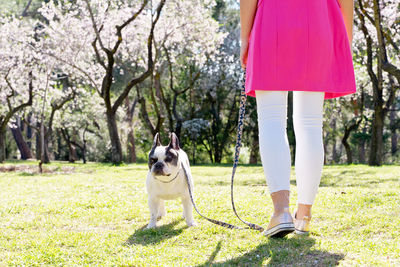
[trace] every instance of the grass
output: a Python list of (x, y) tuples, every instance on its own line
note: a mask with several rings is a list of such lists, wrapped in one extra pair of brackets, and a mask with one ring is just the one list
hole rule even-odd
[[(146, 164), (123, 165), (118, 167), (99, 164), (74, 164), (54, 163), (50, 165), (56, 172), (41, 175), (24, 171), (0, 172), (0, 265), (81, 265), (158, 266), (229, 266), (292, 265), (301, 266), (370, 265), (400, 266), (400, 166), (371, 167), (363, 165), (339, 166), (324, 166), (323, 176), (313, 211), (311, 235), (307, 237), (299, 237), (292, 234), (284, 239), (267, 239), (258, 232), (247, 230), (230, 230), (213, 225), (196, 215), (197, 227), (187, 228), (181, 217), (182, 211), (180, 200), (166, 201), (167, 216), (159, 222), (160, 227), (155, 230), (144, 230), (149, 218), (145, 188)], [(240, 225), (230, 209), (230, 180), (231, 166), (192, 166), (195, 183), (195, 197), (199, 208), (207, 216)], [(261, 166), (239, 166), (235, 186), (235, 199), (238, 211), (244, 219), (266, 226), (268, 222), (272, 208)], [(295, 208), (296, 199), (295, 174), (292, 168), (292, 178), (291, 211)], [(72, 173), (62, 171), (65, 166), (74, 167)], [(26, 164), (19, 162), (8, 162), (17, 165)]]

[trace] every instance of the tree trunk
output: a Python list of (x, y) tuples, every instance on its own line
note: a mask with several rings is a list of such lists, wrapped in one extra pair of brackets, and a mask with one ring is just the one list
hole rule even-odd
[[(364, 164), (365, 164), (366, 160), (364, 159), (366, 159), (365, 154), (365, 145), (366, 141), (365, 138), (360, 138), (359, 141), (359, 163)], [(364, 129), (363, 127), (363, 133), (367, 132), (366, 131), (365, 127)]]
[[(46, 131), (46, 129), (43, 125), (43, 133), (42, 132), (40, 123), (38, 123), (39, 127), (38, 126), (39, 131), (37, 133), (37, 140), (36, 138), (37, 144), (37, 151), (36, 155), (37, 159), (42, 161), (42, 163), (50, 163), (50, 159), (47, 139), (45, 139)], [(42, 156), (42, 153), (42, 149), (44, 149), (44, 152)], [(43, 159), (42, 157), (43, 155)]]
[(337, 164), (339, 160), (338, 159), (338, 155), (336, 141), (336, 137), (334, 137), (332, 141), (332, 160), (334, 164)]
[(135, 141), (134, 137), (133, 130), (131, 127), (128, 133), (127, 139), (127, 143), (128, 161), (130, 163), (135, 163), (136, 161), (136, 156)]
[[(61, 129), (61, 133), (63, 137), (63, 138), (66, 142), (68, 147), (68, 160), (70, 163), (74, 163), (78, 158), (76, 151), (76, 146), (75, 148), (76, 143), (73, 142), (70, 137), (67, 130), (62, 128)], [(85, 164), (86, 162), (84, 153), (84, 148), (83, 150), (81, 147), (83, 155), (83, 160)]]
[(68, 148), (69, 146), (69, 156), (68, 158), (70, 163), (74, 163), (78, 158), (77, 153), (76, 155), (76, 150), (75, 146), (70, 143), (69, 142)]
[(179, 141), (181, 139), (182, 123), (183, 123), (181, 119), (178, 119), (176, 123), (175, 133), (177, 136)]
[(328, 149), (327, 151), (328, 143), (328, 133), (326, 133), (325, 137), (323, 139), (324, 154), (324, 158), (323, 163), (325, 166), (327, 163), (327, 153)]
[(136, 98), (131, 106), (129, 98), (128, 96), (125, 101), (126, 111), (126, 121), (128, 125), (129, 131), (128, 129), (127, 142), (127, 153), (128, 157), (127, 158), (127, 162), (131, 163), (135, 163), (137, 159), (136, 158), (136, 151), (134, 134), (133, 127), (133, 116), (137, 102), (138, 102)]
[(342, 143), (345, 148), (346, 152), (347, 160), (347, 164), (352, 164), (353, 162), (352, 153), (349, 143), (348, 145), (347, 139), (345, 140), (343, 140)]
[(3, 163), (5, 161), (6, 157), (6, 127), (2, 128), (0, 128), (0, 163)]
[(340, 146), (338, 154), (338, 163), (340, 163), (340, 161), (342, 154), (343, 150), (343, 146)]
[(68, 149), (68, 161), (71, 163), (75, 163), (75, 162), (78, 158), (77, 154), (76, 153), (76, 149), (74, 145), (69, 141), (67, 141)]
[(24, 160), (32, 158), (32, 154), (29, 148), (29, 147), (25, 141), (20, 128), (19, 126), (15, 124), (13, 128), (11, 128), (11, 129), (13, 136), (21, 155), (21, 159)]
[(392, 105), (392, 109), (393, 108), (390, 112), (390, 120), (391, 138), (391, 153), (393, 157), (396, 153), (398, 148), (398, 143), (397, 128), (398, 127), (396, 124), (396, 111), (394, 110), (396, 105), (396, 103), (395, 101)]
[[(53, 151), (54, 151), (53, 137), (51, 133), (48, 135), (45, 134), (44, 142), (45, 142), (45, 156), (46, 162), (44, 163), (48, 163), (51, 161), (55, 159), (55, 155)], [(48, 131), (48, 128), (45, 127), (45, 133)]]
[(209, 144), (208, 147), (205, 141), (206, 140), (202, 140), (202, 143), (206, 150), (209, 156), (210, 162), (213, 163), (214, 163), (212, 148), (211, 144), (210, 146)]
[(111, 144), (111, 158), (113, 163), (116, 164), (120, 164), (122, 161), (122, 149), (120, 139), (118, 133), (116, 118), (114, 113), (110, 111), (107, 111), (107, 124), (109, 132)]
[[(87, 144), (86, 133), (88, 130), (88, 126), (87, 124), (83, 132), (82, 137), (82, 145), (78, 145), (80, 144), (77, 142), (73, 142), (73, 145), (80, 148), (81, 150), (83, 163), (86, 164), (87, 160), (86, 158)], [(78, 132), (77, 134), (76, 132), (75, 137), (79, 136)]]
[[(333, 163), (337, 164), (339, 161), (338, 153), (337, 152), (337, 142), (335, 134), (333, 134), (332, 142), (332, 157)], [(332, 130), (333, 133), (337, 132), (336, 131), (336, 117), (333, 117), (331, 124)]]
[(350, 125), (345, 125), (344, 128), (344, 135), (341, 142), (345, 148), (347, 157), (347, 162), (348, 164), (352, 164), (353, 162), (352, 151), (350, 146), (348, 142), (348, 138), (350, 137), (351, 132), (357, 130), (361, 121), (361, 119)]
[(215, 149), (214, 152), (214, 159), (215, 163), (221, 163), (222, 157), (222, 151), (218, 149)]
[[(50, 163), (50, 159), (49, 154), (50, 154), (48, 146), (47, 140), (41, 137), (40, 128), (41, 130), (40, 122), (37, 123), (39, 131), (36, 131), (36, 158), (37, 160), (41, 160), (42, 154), (42, 148), (44, 148), (43, 163)], [(43, 127), (44, 135), (46, 135), (46, 127)], [(42, 140), (44, 141), (44, 145), (42, 145)]]
[(23, 121), (22, 122), (23, 128), (23, 131), (27, 132), (26, 133), (27, 140), (26, 142), (29, 149), (32, 150), (32, 144), (33, 130), (28, 123), (27, 123)]
[(249, 164), (257, 164), (258, 160), (259, 152), (259, 147), (258, 130), (256, 133), (256, 130), (253, 134), (253, 139), (251, 147), (250, 155)]
[(61, 132), (58, 128), (56, 131), (56, 138), (55, 142), (57, 145), (57, 149), (53, 153), (55, 156), (55, 160), (62, 160), (63, 146), (63, 142), (62, 144), (63, 139), (61, 133)]
[(192, 164), (195, 165), (196, 163), (196, 156), (195, 158), (196, 153), (195, 155), (196, 151), (197, 139), (196, 137), (195, 140), (192, 140)]
[(370, 151), (369, 160), (368, 164), (371, 166), (381, 166), (382, 164), (383, 148), (383, 134), (384, 122), (382, 106), (378, 104), (378, 105), (375, 106), (375, 111), (373, 117), (372, 125), (371, 127), (372, 129), (370, 145)]
[(86, 141), (87, 143), (86, 139), (83, 140), (82, 155), (82, 159), (84, 164), (88, 163), (87, 162), (86, 157), (86, 152), (87, 148)]
[(365, 140), (360, 140), (359, 147), (359, 163), (361, 164), (365, 164)]
[[(35, 143), (36, 159), (39, 160), (40, 160), (41, 150), (40, 133), (40, 131), (39, 130), (35, 130), (35, 141), (36, 139)], [(35, 129), (40, 129), (40, 124), (38, 121), (36, 125), (38, 127)]]

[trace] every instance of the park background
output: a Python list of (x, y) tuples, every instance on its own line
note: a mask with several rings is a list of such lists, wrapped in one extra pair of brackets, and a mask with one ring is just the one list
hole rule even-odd
[[(243, 73), (239, 62), (240, 36), (239, 6), (237, 1), (166, 1), (161, 7), (158, 1), (94, 1), (91, 14), (85, 1), (33, 1), (1, 1), (1, 23), (0, 136), (0, 160), (37, 158), (47, 162), (55, 160), (125, 163), (146, 161), (153, 137), (159, 131), (164, 142), (168, 142), (169, 132), (175, 132), (189, 155), (192, 163), (222, 163), (232, 161), (233, 149), (236, 136), (241, 77)], [(398, 139), (400, 123), (398, 93), (400, 77), (399, 56), (400, 23), (398, 1), (355, 1), (353, 59), (356, 77), (357, 93), (324, 101), (324, 134), (325, 164), (360, 163), (374, 165), (399, 163)], [(242, 163), (260, 164), (255, 98), (248, 97), (242, 156)], [(293, 160), (295, 153), (295, 138), (292, 121), (292, 92), (288, 104), (288, 134)]]
[[(325, 164), (310, 238), (291, 237), (287, 240), (267, 240), (253, 232), (232, 232), (202, 221), (197, 229), (186, 229), (180, 217), (180, 203), (168, 201), (167, 209), (170, 213), (157, 230), (142, 231), (148, 220), (144, 182), (147, 171), (147, 157), (155, 134), (160, 131), (162, 143), (167, 145), (169, 132), (176, 133), (191, 162), (199, 205), (211, 217), (226, 218), (229, 222), (237, 223), (230, 212), (229, 181), (236, 135), (242, 71), (239, 60), (240, 42), (239, 1), (205, 0), (90, 0), (44, 0), (0, 0), (0, 160), (0, 216), (0, 264), (17, 265), (103, 265), (207, 265), (211, 264), (232, 265), (274, 264), (279, 265), (398, 265), (400, 250), (399, 222), (400, 156), (398, 146), (400, 119), (399, 89), (400, 85), (400, 3), (396, 0), (355, 0), (353, 54), (357, 93), (324, 101), (324, 134)], [(259, 155), (257, 119), (255, 98), (248, 97), (236, 193), (241, 212), (247, 219), (266, 224), (271, 210)], [(292, 93), (288, 95), (288, 133), (293, 165), (296, 146), (292, 120)], [(292, 171), (291, 209), (296, 201), (295, 175)]]

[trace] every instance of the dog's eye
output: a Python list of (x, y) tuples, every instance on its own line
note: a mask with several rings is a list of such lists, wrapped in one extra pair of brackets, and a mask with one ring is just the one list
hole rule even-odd
[(157, 162), (157, 158), (151, 158), (150, 160), (152, 164), (156, 162)]
[(165, 162), (169, 162), (173, 159), (169, 156), (165, 158)]

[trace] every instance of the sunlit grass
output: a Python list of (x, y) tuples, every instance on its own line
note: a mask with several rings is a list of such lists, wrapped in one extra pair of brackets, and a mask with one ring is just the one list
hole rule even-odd
[[(313, 211), (311, 237), (298, 237), (292, 234), (283, 240), (269, 239), (254, 231), (229, 230), (213, 225), (196, 215), (197, 227), (187, 228), (181, 217), (182, 211), (180, 200), (166, 201), (167, 216), (159, 222), (160, 226), (157, 230), (143, 230), (149, 218), (145, 188), (146, 164), (135, 164), (116, 167), (108, 164), (75, 164), (53, 163), (47, 168), (54, 168), (55, 173), (36, 174), (22, 171), (0, 173), (0, 265), (134, 265), (180, 266), (187, 265), (260, 265), (264, 264), (316, 266), (337, 265), (400, 265), (400, 194), (400, 166), (369, 167), (364, 165), (341, 166), (324, 166), (323, 177)], [(195, 197), (199, 208), (207, 216), (240, 225), (231, 210), (230, 197), (230, 181), (231, 165), (218, 166), (192, 166), (195, 185)], [(246, 220), (266, 226), (272, 209), (261, 166), (239, 166), (235, 186), (235, 199), (238, 211)], [(295, 208), (296, 198), (295, 173), (293, 168), (292, 177), (291, 211)], [(35, 163), (9, 162), (5, 165), (37, 164)], [(65, 166), (75, 167), (67, 171), (62, 171)]]

